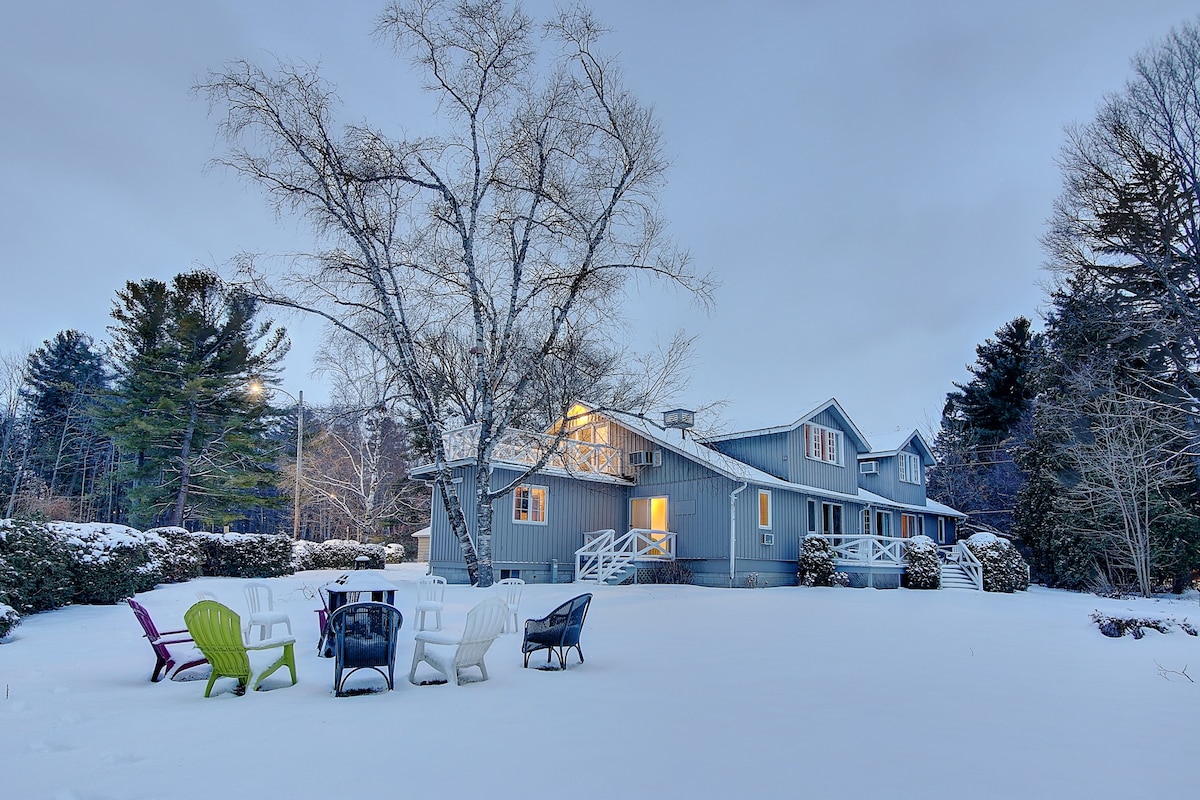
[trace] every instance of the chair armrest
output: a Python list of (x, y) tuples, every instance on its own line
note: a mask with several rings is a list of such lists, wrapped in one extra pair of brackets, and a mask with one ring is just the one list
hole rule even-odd
[(460, 643), (462, 635), (456, 632), (422, 631), (414, 635), (414, 640), (431, 644), (448, 645), (456, 645)]
[(159, 634), (160, 637), (169, 635), (180, 634), (184, 634), (189, 633), (188, 628), (183, 629), (166, 631), (160, 631)]
[(245, 646), (245, 650), (262, 650), (280, 647), (296, 643), (294, 637), (280, 637), (256, 642)]
[(165, 639), (160, 637), (160, 638), (152, 640), (152, 644), (160, 644), (165, 645), (189, 643), (195, 642), (191, 637), (176, 639)]

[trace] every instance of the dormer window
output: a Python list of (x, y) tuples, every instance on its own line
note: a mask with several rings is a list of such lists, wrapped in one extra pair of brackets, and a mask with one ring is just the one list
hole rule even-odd
[(898, 459), (899, 477), (900, 481), (919, 485), (921, 482), (922, 466), (920, 457), (915, 454), (901, 452)]
[(805, 448), (805, 453), (808, 458), (833, 464), (839, 465), (843, 464), (843, 443), (841, 431), (807, 422), (804, 426)]

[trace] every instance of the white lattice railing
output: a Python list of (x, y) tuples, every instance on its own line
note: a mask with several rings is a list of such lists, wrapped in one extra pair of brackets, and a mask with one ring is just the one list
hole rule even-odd
[(952, 546), (938, 548), (943, 561), (959, 565), (967, 575), (975, 584), (978, 590), (983, 591), (983, 571), (981, 562), (977, 559), (964, 542), (959, 542)]
[(644, 529), (632, 529), (618, 536), (613, 529), (585, 533), (583, 546), (576, 551), (576, 579), (604, 582), (635, 562), (644, 561), (669, 561), (675, 558), (676, 534), (672, 532), (656, 531)]
[[(547, 466), (574, 472), (590, 472), (618, 476), (622, 474), (622, 450), (608, 445), (565, 439), (556, 445), (554, 436), (510, 428), (502, 434), (494, 445), (493, 459), (497, 461), (531, 465), (537, 463), (547, 451), (554, 451), (547, 462)], [(444, 436), (447, 458), (451, 461), (475, 457), (481, 426), (476, 424), (449, 431)]]

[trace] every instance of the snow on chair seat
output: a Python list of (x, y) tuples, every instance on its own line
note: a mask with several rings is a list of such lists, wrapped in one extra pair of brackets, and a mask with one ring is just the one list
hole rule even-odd
[(417, 583), (418, 594), (416, 608), (417, 620), (417, 630), (422, 631), (426, 630), (425, 624), (426, 614), (431, 613), (435, 615), (436, 626), (433, 630), (442, 630), (442, 620), (441, 615), (444, 602), (444, 595), (447, 581), (444, 577), (436, 576), (426, 576)]
[[(213, 667), (205, 692), (205, 697), (209, 697), (217, 677), (231, 677), (238, 681), (238, 693), (259, 689), (263, 681), (281, 667), (288, 666), (293, 686), (297, 681), (294, 654), (294, 639), (290, 637), (261, 641), (251, 645), (244, 642), (239, 614), (216, 601), (199, 601), (184, 614), (185, 623), (197, 646)], [(276, 660), (259, 668), (251, 661), (250, 653), (282, 649), (282, 653)]]
[(416, 633), (414, 655), (409, 677), (410, 683), (417, 684), (416, 674), (419, 663), (427, 663), (455, 685), (462, 683), (461, 671), (476, 666), (482, 674), (482, 680), (488, 679), (484, 658), (489, 648), (504, 628), (508, 609), (504, 601), (497, 597), (491, 597), (481, 602), (468, 612), (464, 629), (460, 636), (445, 632), (424, 631)]
[(278, 624), (285, 624), (289, 635), (293, 634), (292, 628), (288, 614), (274, 609), (273, 592), (268, 584), (260, 582), (251, 582), (244, 587), (244, 592), (249, 610), (249, 614), (245, 624), (245, 635), (248, 640), (251, 632), (256, 626), (260, 631), (259, 640), (266, 640), (272, 636), (274, 626)]

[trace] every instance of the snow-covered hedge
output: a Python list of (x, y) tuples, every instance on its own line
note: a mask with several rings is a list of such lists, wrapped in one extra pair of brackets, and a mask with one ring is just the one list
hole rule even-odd
[(164, 527), (148, 530), (145, 534), (156, 536), (149, 547), (153, 567), (157, 575), (157, 583), (174, 583), (187, 581), (202, 575), (202, 561), (200, 545), (195, 536), (182, 527)]
[(209, 576), (248, 577), (271, 577), (290, 574), (294, 571), (292, 560), (292, 538), (283, 535), (230, 533), (220, 534), (198, 532), (191, 535), (199, 546), (203, 574)]
[(14, 628), (19, 624), (21, 618), (14, 608), (1, 602), (0, 603), (0, 641)]
[(164, 542), (156, 535), (118, 524), (50, 522), (45, 524), (46, 529), (57, 535), (71, 554), (71, 568), (74, 586), (73, 601), (88, 604), (113, 604), (140, 591), (150, 590), (158, 581), (158, 576), (151, 559), (151, 544), (166, 546)]
[(936, 589), (940, 588), (941, 571), (937, 545), (929, 536), (918, 535), (908, 539), (904, 554), (905, 564), (905, 585), (911, 589)]
[(828, 543), (824, 538), (816, 534), (808, 534), (803, 541), (798, 567), (798, 583), (803, 586), (832, 586), (835, 569), (833, 556)]
[(356, 565), (356, 559), (361, 556), (366, 556), (369, 560), (367, 567), (373, 569), (384, 569), (386, 561), (386, 553), (384, 545), (360, 543), (352, 540), (332, 539), (321, 542), (300, 541), (294, 542), (293, 555), (294, 568), (298, 570), (317, 569), (353, 569)]
[(22, 520), (0, 520), (0, 554), (11, 573), (11, 582), (6, 588), (5, 603), (15, 608), (22, 615), (62, 607), (71, 602), (75, 590), (72, 572), (72, 559), (63, 539), (43, 524)]
[(986, 532), (980, 532), (972, 535), (966, 542), (966, 546), (982, 564), (984, 591), (1001, 592), (1009, 593), (1028, 588), (1028, 566), (1016, 548), (1008, 541)]
[(404, 561), (405, 553), (405, 549), (404, 545), (396, 543), (390, 543), (385, 546), (385, 559), (387, 563), (400, 563)]

